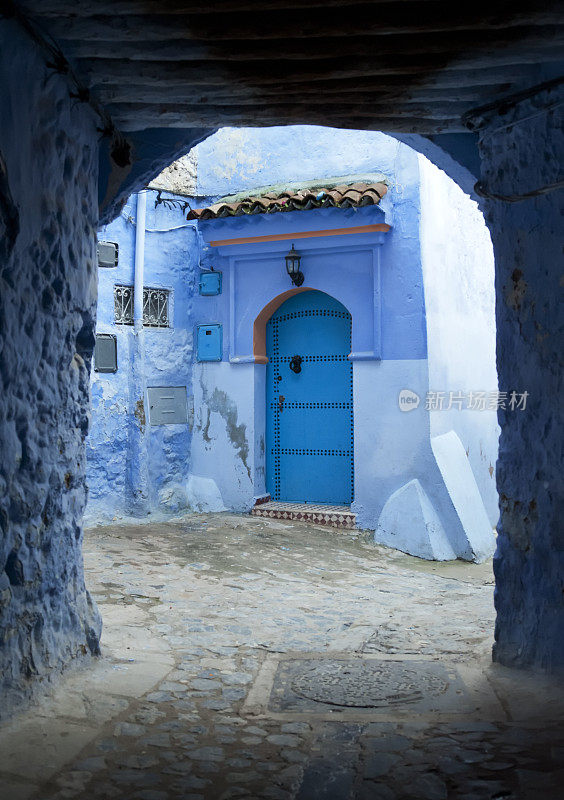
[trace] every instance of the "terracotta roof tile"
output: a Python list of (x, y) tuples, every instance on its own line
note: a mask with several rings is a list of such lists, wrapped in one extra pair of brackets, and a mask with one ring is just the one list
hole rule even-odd
[(341, 208), (351, 208), (378, 204), (387, 191), (386, 185), (382, 182), (357, 182), (350, 184), (346, 183), (322, 188), (287, 189), (279, 192), (270, 192), (242, 197), (235, 202), (227, 202), (228, 198), (204, 208), (191, 210), (186, 217), (190, 220), (194, 219), (205, 220), (237, 216), (334, 207)]

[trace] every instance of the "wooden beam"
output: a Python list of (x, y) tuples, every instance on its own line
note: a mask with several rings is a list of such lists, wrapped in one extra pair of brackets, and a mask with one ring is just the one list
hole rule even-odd
[[(378, 78), (385, 87), (388, 76), (407, 76), (403, 82), (407, 89), (412, 82), (422, 83), (439, 73), (450, 72), (455, 78), (455, 85), (463, 86), (475, 82), (475, 72), (486, 71), (492, 74), (486, 78), (486, 82), (500, 82), (494, 71), (507, 67), (510, 74), (526, 64), (538, 65), (538, 56), (521, 57), (501, 52), (480, 56), (478, 64), (465, 58), (446, 64), (436, 57), (410, 56), (399, 55), (394, 58), (360, 59), (342, 64), (331, 58), (314, 62), (306, 67), (298, 63), (291, 68), (278, 62), (272, 63), (267, 70), (259, 70), (249, 65), (241, 65), (234, 62), (215, 62), (211, 64), (204, 61), (184, 63), (150, 60), (130, 62), (119, 59), (77, 59), (75, 63), (80, 73), (87, 76), (90, 83), (108, 84), (134, 80), (143, 84), (161, 85), (168, 87), (174, 83), (184, 84), (187, 89), (203, 85), (210, 86), (250, 85), (258, 89), (262, 86), (276, 83), (284, 85), (288, 88), (290, 84), (316, 81), (349, 79)], [(562, 54), (560, 48), (543, 54), (543, 61), (561, 60)]]
[[(384, 82), (376, 76), (368, 76), (349, 79), (327, 76), (323, 79), (292, 83), (292, 93), (301, 97), (323, 93), (337, 102), (339, 98), (348, 94), (374, 93), (384, 97), (393, 98), (400, 96), (416, 98), (431, 91), (445, 94), (448, 100), (452, 98), (452, 90), (478, 92), (482, 98), (502, 86), (504, 92), (530, 84), (530, 69), (526, 67), (492, 70), (476, 70), (466, 73), (443, 71), (431, 76), (426, 76), (424, 80), (407, 83), (403, 76), (387, 76)], [(125, 83), (122, 79), (92, 84), (92, 91), (100, 96), (107, 92), (108, 98), (127, 102), (144, 100), (157, 101), (170, 97), (172, 103), (176, 97), (182, 101), (193, 97), (196, 102), (201, 97), (206, 103), (217, 94), (259, 99), (285, 95), (289, 85), (282, 83), (275, 83), (257, 88), (243, 84), (211, 84), (203, 82), (197, 86), (188, 86), (185, 79), (173, 80), (166, 84), (159, 80), (150, 82), (147, 78), (132, 77)]]
[[(78, 3), (74, 0), (41, 0), (41, 7), (35, 10), (35, 15), (46, 18), (69, 15), (78, 18), (105, 15), (117, 15), (121, 16), (151, 14), (166, 17), (209, 14), (236, 13), (252, 11), (256, 13), (256, 0), (208, 0), (205, 4), (198, 0), (82, 0)], [(261, 10), (298, 10), (334, 7), (354, 7), (399, 4), (414, 0), (261, 0)], [(37, 6), (32, 0), (21, 0), (20, 5), (31, 12)], [(419, 0), (419, 2), (427, 2), (430, 0)]]
[[(326, 60), (329, 53), (338, 53), (339, 59), (403, 54), (408, 55), (438, 55), (450, 59), (464, 52), (486, 52), (492, 47), (514, 47), (516, 55), (542, 59), (544, 49), (560, 48), (564, 27), (552, 26), (527, 29), (519, 27), (498, 31), (485, 31), (477, 44), (475, 32), (429, 34), (423, 37), (397, 35), (381, 36), (357, 36), (321, 39), (310, 41), (301, 39), (290, 41), (279, 40), (246, 42), (237, 40), (223, 43), (219, 46), (187, 39), (175, 39), (173, 35), (168, 39), (151, 41), (150, 45), (141, 41), (120, 41), (119, 46), (120, 58), (131, 60), (193, 61), (218, 61), (253, 62), (272, 62), (274, 52), (278, 62)], [(59, 39), (59, 44), (65, 53), (75, 58), (116, 59), (116, 40)]]
[[(510, 92), (511, 84), (507, 82), (493, 85), (457, 88), (455, 99), (450, 89), (413, 86), (408, 89), (402, 86), (383, 86), (377, 90), (360, 87), (340, 88), (338, 83), (320, 91), (317, 85), (294, 85), (292, 96), (299, 97), (300, 102), (335, 102), (360, 105), (387, 106), (392, 102), (400, 103), (404, 107), (425, 103), (450, 103), (454, 100), (461, 103), (479, 104), (485, 96), (496, 97)], [(231, 90), (227, 87), (202, 87), (189, 91), (183, 86), (170, 86), (164, 95), (162, 88), (157, 86), (145, 86), (130, 83), (126, 85), (95, 85), (91, 89), (103, 104), (114, 104), (134, 102), (140, 97), (145, 104), (184, 104), (235, 105), (239, 107), (253, 106), (260, 102), (267, 102), (273, 106), (288, 104), (288, 97), (281, 86), (261, 87), (259, 95), (252, 87), (238, 87)]]
[(378, 232), (389, 232), (391, 226), (385, 223), (378, 223), (376, 224), (344, 228), (329, 229), (300, 232), (236, 238), (210, 241), (210, 246), (217, 247), (232, 245), (260, 243), (296, 240), (301, 239), (348, 235)]
[[(416, 96), (418, 92), (433, 89), (445, 92), (452, 98), (452, 89), (471, 88), (489, 93), (489, 87), (502, 85), (512, 87), (530, 85), (531, 69), (523, 66), (509, 69), (491, 70), (475, 70), (464, 72), (442, 71), (419, 80), (407, 81), (404, 76), (387, 76), (384, 81), (377, 76), (364, 76), (352, 78), (325, 76), (315, 80), (311, 78), (301, 83), (297, 81), (292, 83), (292, 94), (303, 96), (327, 91), (336, 97), (340, 94), (372, 92), (397, 96), (398, 92), (411, 93)], [(226, 92), (249, 97), (258, 98), (288, 91), (288, 84), (276, 82), (258, 87), (245, 84), (201, 82), (196, 85), (187, 83), (185, 76), (171, 78), (168, 83), (156, 76), (151, 79), (146, 75), (141, 78), (137, 75), (127, 75), (128, 81), (125, 85), (122, 77), (105, 77), (103, 83), (91, 82), (92, 91), (127, 92), (126, 99), (139, 101), (143, 99), (143, 91), (159, 92), (162, 100), (164, 91), (181, 93), (182, 98), (216, 92)], [(130, 85), (131, 91), (126, 91)]]
[(214, 119), (221, 117), (226, 119), (253, 116), (259, 123), (261, 120), (274, 121), (279, 118), (290, 119), (296, 116), (307, 120), (308, 115), (337, 116), (341, 119), (353, 114), (357, 119), (363, 118), (372, 119), (376, 116), (387, 116), (397, 119), (413, 117), (419, 117), (429, 120), (450, 120), (461, 117), (473, 104), (454, 101), (440, 104), (414, 105), (401, 106), (401, 102), (390, 101), (386, 104), (378, 106), (345, 98), (335, 103), (329, 103), (321, 96), (315, 101), (310, 99), (306, 102), (293, 102), (276, 105), (257, 102), (253, 105), (242, 106), (237, 103), (219, 105), (183, 103), (172, 104), (166, 101), (152, 104), (142, 103), (109, 103), (104, 107), (115, 118), (132, 118), (139, 114), (150, 117), (156, 121), (174, 117), (205, 120)]
[(113, 118), (115, 122), (122, 130), (127, 131), (156, 127), (191, 128), (202, 128), (213, 129), (227, 125), (238, 127), (252, 127), (306, 124), (320, 125), (340, 128), (426, 134), (448, 132), (468, 132), (459, 117), (438, 120), (421, 116), (405, 117), (400, 115), (396, 116), (393, 110), (379, 113), (375, 111), (372, 115), (357, 113), (356, 109), (344, 114), (333, 106), (327, 110), (312, 107), (294, 108), (287, 115), (267, 110), (261, 111), (262, 106), (255, 109), (218, 109), (216, 113), (207, 113), (204, 106), (200, 111), (189, 112), (185, 111), (146, 108), (142, 104), (140, 108), (132, 108), (114, 109)]
[[(501, 1), (476, 0), (467, 6), (435, 0), (411, 0), (411, 2), (366, 4), (327, 7), (322, 14), (308, 8), (288, 9), (251, 10), (244, 12), (178, 14), (168, 18), (160, 11), (154, 14), (120, 15), (113, 10), (87, 17), (73, 15), (72, 11), (49, 18), (47, 29), (54, 37), (108, 41), (145, 41), (184, 38), (213, 42), (239, 39), (244, 41), (285, 39), (289, 41), (300, 39), (312, 40), (329, 36), (344, 38), (353, 35), (412, 34), (422, 36), (435, 32), (505, 30), (510, 27), (526, 27), (560, 25), (563, 20), (561, 8), (535, 7), (526, 0)], [(37, 3), (29, 2), (30, 13), (37, 18), (41, 13)]]

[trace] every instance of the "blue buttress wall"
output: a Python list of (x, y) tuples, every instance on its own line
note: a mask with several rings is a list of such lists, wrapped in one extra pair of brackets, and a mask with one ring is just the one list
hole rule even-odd
[(97, 135), (94, 118), (84, 106), (72, 101), (65, 80), (47, 71), (37, 49), (12, 21), (3, 20), (0, 27), (0, 119), (0, 155), (3, 173), (0, 183), (0, 691), (2, 716), (31, 692), (34, 682), (73, 659), (97, 650), (102, 621), (85, 587), (82, 560), (82, 516), (87, 496), (84, 439), (88, 431), (89, 374), (94, 335), (96, 292), (95, 240), (97, 221)]
[[(562, 191), (515, 203), (484, 201), (483, 206), (492, 235), (496, 257), (496, 312), (498, 328), (497, 357), (500, 389), (530, 392), (525, 412), (499, 412), (501, 431), (497, 478), (501, 515), (497, 550), (494, 560), (497, 620), (494, 659), (510, 666), (533, 666), (553, 672), (564, 672), (564, 480), (562, 472), (562, 449), (564, 422), (562, 411), (564, 334), (562, 298)], [(537, 111), (554, 98), (540, 95), (487, 124), (481, 134), (482, 180), (490, 191), (506, 195), (520, 194), (554, 183), (560, 178), (564, 144), (564, 120), (561, 103), (554, 111)]]

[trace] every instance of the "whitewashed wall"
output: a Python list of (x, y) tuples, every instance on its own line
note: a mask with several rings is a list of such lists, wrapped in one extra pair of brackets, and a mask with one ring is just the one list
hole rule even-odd
[[(495, 323), (494, 255), (490, 235), (478, 206), (443, 172), (424, 157), (419, 155), (421, 205), (420, 236), (427, 322), (429, 377), (429, 390), (449, 392), (478, 391), (495, 392), (498, 386), (495, 357), (496, 336)], [(496, 411), (461, 410), (452, 409), (431, 412), (431, 436), (437, 436), (454, 429), (464, 446), (492, 525), (496, 524), (499, 514), (495, 475), (499, 430)]]

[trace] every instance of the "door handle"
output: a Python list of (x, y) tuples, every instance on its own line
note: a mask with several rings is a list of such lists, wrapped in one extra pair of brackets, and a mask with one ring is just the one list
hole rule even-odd
[(285, 397), (286, 396), (280, 395), (279, 394), (278, 403), (279, 411), (282, 412), (284, 407)]
[(290, 368), (293, 372), (297, 374), (297, 373), (301, 372), (301, 365), (303, 361), (303, 357), (296, 355), (292, 357), (289, 363)]

